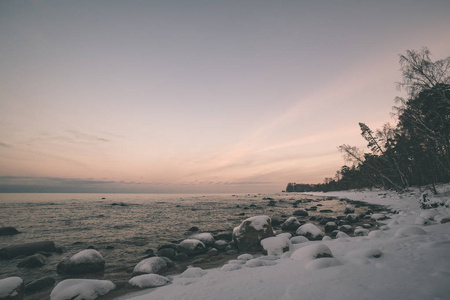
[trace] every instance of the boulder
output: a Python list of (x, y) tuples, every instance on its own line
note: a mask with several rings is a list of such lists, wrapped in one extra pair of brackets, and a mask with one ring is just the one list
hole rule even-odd
[(159, 257), (166, 257), (170, 259), (173, 259), (177, 253), (175, 249), (171, 248), (163, 248), (159, 250), (158, 249), (157, 253)]
[(307, 211), (303, 209), (298, 210), (294, 211), (293, 215), (296, 216), (307, 216), (309, 215)]
[(105, 261), (101, 254), (97, 250), (91, 249), (87, 249), (82, 251), (81, 251), (74, 255), (72, 257), (61, 262), (57, 266), (57, 273), (64, 275), (77, 275), (82, 274), (95, 273), (104, 271), (105, 267)]
[(0, 299), (16, 300), (23, 299), (24, 295), (24, 284), (23, 280), (19, 277), (9, 277), (4, 279), (0, 279)]
[(46, 257), (43, 255), (38, 253), (28, 257), (21, 261), (17, 266), (19, 268), (36, 268), (44, 266), (46, 262)]
[(171, 281), (167, 278), (163, 276), (155, 274), (144, 274), (142, 275), (136, 276), (129, 280), (129, 284), (133, 286), (136, 286), (142, 289), (143, 288), (152, 288), (159, 287), (165, 285)]
[(270, 217), (266, 216), (256, 216), (247, 219), (242, 222), (239, 226), (234, 228), (233, 233), (233, 240), (240, 251), (249, 252), (261, 251), (262, 249), (260, 242), (265, 238), (274, 236)]
[(106, 280), (86, 279), (67, 279), (58, 283), (52, 291), (50, 295), (50, 299), (55, 300), (78, 299), (95, 299), (99, 297), (108, 293), (116, 287), (115, 284), (110, 281)]
[(327, 222), (324, 228), (326, 230), (324, 231), (328, 233), (333, 231), (337, 229), (337, 226), (335, 222)]
[(200, 234), (195, 234), (190, 236), (189, 239), (195, 239), (201, 241), (206, 247), (210, 247), (214, 246), (214, 236), (210, 233), (198, 233)]
[(346, 220), (352, 223), (359, 221), (359, 215), (357, 214), (351, 213), (353, 214), (349, 214), (346, 216)]
[(332, 253), (329, 247), (324, 244), (312, 244), (299, 249), (293, 252), (291, 256), (291, 259), (295, 259), (293, 260), (308, 262), (317, 259), (327, 257), (333, 257)]
[(55, 246), (54, 242), (50, 241), (39, 241), (41, 242), (36, 242), (23, 244), (19, 245), (13, 245), (0, 249), (0, 258), (6, 259), (10, 259), (21, 255), (28, 256), (35, 254), (39, 252), (55, 252)]
[(18, 230), (13, 227), (1, 227), (0, 230), (0, 236), (6, 236), (15, 235), (21, 233)]
[(173, 259), (176, 261), (185, 261), (189, 259), (189, 256), (185, 253), (180, 252), (182, 253), (177, 253)]
[(344, 211), (345, 214), (350, 214), (355, 212), (355, 210), (354, 206), (350, 205), (347, 205)]
[(188, 256), (192, 256), (200, 254), (206, 252), (206, 247), (204, 243), (199, 240), (195, 239), (186, 239), (181, 242), (181, 243), (177, 245), (177, 251), (180, 252), (187, 254)]
[(318, 227), (311, 223), (308, 223), (301, 226), (297, 229), (296, 234), (300, 236), (303, 236), (310, 240), (320, 240), (323, 238), (324, 234)]
[(214, 248), (218, 249), (219, 250), (225, 250), (229, 244), (227, 241), (223, 240), (216, 240), (214, 244)]
[(133, 271), (133, 276), (144, 274), (160, 274), (166, 271), (167, 269), (167, 264), (165, 260), (163, 258), (159, 257), (152, 257), (143, 260), (136, 265)]
[(28, 293), (33, 293), (50, 287), (54, 285), (55, 284), (55, 280), (52, 276), (48, 276), (28, 283), (25, 285), (25, 292)]
[(288, 231), (295, 232), (301, 225), (297, 218), (295, 217), (289, 217), (282, 225), (282, 227), (281, 227), (283, 231)]
[(292, 248), (292, 244), (288, 237), (282, 236), (274, 236), (276, 237), (271, 237), (263, 239), (261, 242), (261, 244), (264, 250), (264, 254), (271, 255), (280, 256), (285, 252), (290, 251)]

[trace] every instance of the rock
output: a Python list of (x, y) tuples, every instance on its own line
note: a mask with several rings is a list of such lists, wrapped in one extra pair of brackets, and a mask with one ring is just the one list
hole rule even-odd
[(355, 210), (354, 206), (350, 205), (347, 205), (344, 211), (345, 214), (350, 214), (355, 212)]
[(165, 285), (171, 281), (167, 278), (163, 276), (155, 274), (144, 274), (142, 275), (136, 276), (129, 280), (129, 284), (133, 286), (136, 286), (142, 289), (143, 288), (152, 288), (159, 287)]
[(362, 228), (360, 227), (355, 229), (353, 234), (355, 235), (353, 236), (368, 236), (369, 232), (369, 230), (368, 229)]
[(229, 244), (227, 241), (223, 240), (216, 240), (214, 244), (214, 248), (215, 248), (219, 250), (225, 250), (226, 248)]
[(450, 222), (450, 217), (445, 217), (441, 219), (441, 224), (448, 223)]
[(65, 260), (61, 262), (57, 265), (57, 273), (64, 275), (77, 275), (82, 274), (95, 273), (104, 271), (105, 267), (105, 261), (101, 254), (97, 250), (91, 249), (87, 249), (77, 253), (70, 258)]
[(302, 236), (295, 236), (297, 237), (292, 237), (290, 240), (292, 244), (298, 244), (306, 242), (310, 242), (309, 241), (306, 237)]
[(242, 222), (239, 226), (234, 228), (233, 233), (233, 241), (235, 242), (238, 249), (245, 252), (261, 251), (262, 247), (260, 243), (262, 239), (269, 237), (274, 236), (270, 217), (266, 216), (256, 216), (247, 219)]
[(333, 257), (332, 253), (329, 247), (324, 244), (312, 244), (305, 247), (299, 249), (293, 252), (291, 256), (291, 259), (302, 261), (306, 262), (321, 258), (328, 257)]
[(226, 232), (221, 232), (216, 234), (215, 237), (216, 240), (220, 240), (231, 241), (232, 239), (232, 231), (228, 231)]
[(28, 283), (25, 285), (25, 292), (28, 293), (33, 293), (50, 287), (54, 285), (55, 284), (55, 280), (52, 276), (48, 276)]
[(272, 219), (272, 225), (273, 227), (277, 227), (281, 225), (282, 223), (282, 222), (276, 219)]
[(202, 241), (195, 239), (186, 239), (181, 242), (181, 243), (177, 245), (177, 251), (180, 252), (186, 253), (188, 256), (192, 256), (204, 253), (206, 252), (206, 247)]
[(209, 256), (214, 256), (218, 255), (219, 251), (215, 248), (213, 248), (211, 249), (207, 252), (208, 257)]
[(289, 217), (282, 225), (282, 227), (281, 227), (283, 231), (288, 231), (295, 232), (301, 225), (297, 218), (295, 217)]
[(136, 265), (133, 271), (133, 276), (144, 274), (160, 274), (166, 271), (167, 269), (167, 264), (165, 260), (163, 258), (159, 257), (152, 257), (143, 260)]
[(35, 254), (33, 255), (28, 257), (20, 262), (17, 266), (19, 268), (35, 268), (44, 266), (46, 262), (46, 258), (44, 255), (40, 254)]
[(323, 209), (325, 210), (320, 210), (321, 213), (331, 213), (334, 211), (329, 209)]
[(309, 215), (307, 211), (303, 209), (299, 209), (301, 210), (297, 210), (293, 212), (293, 215), (296, 216), (307, 216)]
[(85, 299), (94, 299), (106, 294), (112, 290), (115, 289), (115, 285), (110, 281), (106, 280), (84, 279), (67, 279), (58, 283), (52, 291), (50, 295), (50, 299), (54, 300)]
[(326, 230), (324, 231), (328, 233), (333, 231), (337, 229), (337, 226), (335, 222), (327, 222), (324, 228)]
[(199, 228), (195, 226), (192, 227), (187, 231), (192, 232), (198, 232), (199, 230)]
[(1, 227), (0, 230), (0, 236), (6, 236), (15, 235), (21, 233), (18, 230), (13, 227)]
[(170, 268), (175, 266), (175, 264), (171, 259), (166, 257), (162, 257), (166, 263), (167, 267)]
[(42, 241), (40, 242), (27, 243), (25, 244), (8, 246), (4, 248), (0, 249), (0, 258), (7, 259), (13, 258), (21, 255), (28, 256), (35, 254), (41, 251), (46, 252), (55, 252), (55, 246), (54, 242), (50, 241)]
[(173, 259), (176, 261), (185, 261), (189, 259), (189, 256), (185, 253), (180, 252), (182, 253), (177, 253)]
[(157, 253), (159, 257), (166, 257), (170, 259), (173, 259), (177, 253), (175, 249), (171, 248), (165, 248), (158, 250), (158, 252)]
[(353, 231), (353, 229), (351, 225), (343, 225), (338, 228), (338, 229), (343, 232), (348, 233), (352, 233)]
[(0, 279), (0, 299), (17, 300), (23, 299), (24, 295), (24, 284), (23, 280), (19, 277), (9, 277), (4, 279)]
[(144, 252), (147, 256), (151, 257), (156, 255), (155, 254), (153, 249), (148, 249)]
[(210, 233), (198, 233), (200, 234), (196, 234), (189, 237), (189, 239), (195, 239), (201, 241), (206, 247), (210, 247), (214, 246), (214, 236)]
[(324, 234), (318, 227), (311, 223), (307, 223), (299, 227), (296, 232), (297, 235), (304, 236), (308, 239), (311, 240), (320, 240), (323, 238)]
[(292, 248), (292, 244), (288, 237), (282, 236), (274, 236), (276, 237), (271, 237), (261, 240), (261, 244), (264, 250), (264, 254), (271, 255), (280, 256), (285, 252), (290, 251)]
[(357, 214), (349, 214), (346, 216), (346, 220), (352, 223), (359, 221), (359, 215)]
[(115, 247), (111, 245), (108, 245), (108, 247), (107, 245), (105, 249), (107, 250), (111, 250), (115, 249)]

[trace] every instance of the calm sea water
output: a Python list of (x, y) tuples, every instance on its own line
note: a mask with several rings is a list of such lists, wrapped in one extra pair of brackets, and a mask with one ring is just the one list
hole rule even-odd
[[(51, 275), (60, 280), (56, 272), (56, 265), (62, 260), (89, 246), (94, 246), (104, 257), (106, 261), (105, 279), (113, 280), (127, 280), (131, 275), (125, 271), (135, 266), (144, 256), (147, 249), (155, 249), (160, 243), (181, 240), (187, 237), (187, 230), (195, 225), (205, 232), (230, 231), (248, 217), (259, 215), (265, 215), (283, 221), (297, 209), (306, 208), (319, 204), (321, 209), (330, 209), (341, 214), (345, 208), (346, 203), (336, 200), (322, 201), (322, 198), (307, 196), (299, 194), (282, 194), (270, 195), (254, 194), (232, 195), (185, 195), (151, 194), (0, 194), (0, 227), (11, 226), (22, 232), (16, 236), (0, 237), (0, 248), (10, 245), (39, 241), (50, 240), (58, 246), (64, 247), (66, 252), (49, 257), (46, 266), (35, 269), (20, 269), (16, 267), (21, 258), (4, 261), (0, 260), (0, 278), (11, 276), (21, 276), (25, 282)], [(299, 204), (297, 208), (292, 205), (297, 199), (313, 198), (313, 202)], [(267, 206), (268, 202), (264, 197), (272, 197), (277, 201), (274, 207)], [(106, 246), (114, 246), (113, 250), (106, 250)], [(310, 212), (310, 215), (319, 215), (319, 212)]]

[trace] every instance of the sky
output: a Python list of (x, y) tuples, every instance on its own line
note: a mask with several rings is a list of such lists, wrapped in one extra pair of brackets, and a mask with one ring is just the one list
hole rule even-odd
[(204, 193), (277, 192), (283, 190), (288, 182), (317, 183), (333, 175), (345, 162), (337, 149), (338, 145), (349, 144), (364, 148), (365, 144), (360, 135), (358, 122), (364, 122), (375, 130), (387, 122), (396, 123), (390, 115), (395, 97), (405, 95), (394, 86), (401, 78), (399, 54), (427, 46), (436, 60), (450, 56), (450, 1), (445, 1), (200, 1), (41, 1), (1, 0), (0, 5), (0, 192), (93, 192)]

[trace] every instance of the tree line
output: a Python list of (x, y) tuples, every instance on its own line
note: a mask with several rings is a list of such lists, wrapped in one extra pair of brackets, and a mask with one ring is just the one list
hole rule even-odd
[(362, 188), (375, 188), (393, 189), (400, 192), (411, 186), (428, 186), (436, 194), (436, 184), (450, 182), (450, 57), (441, 60), (431, 61), (430, 52), (426, 47), (419, 50), (408, 50), (405, 55), (400, 55), (400, 65), (404, 81), (397, 83), (398, 88), (407, 92), (407, 98), (396, 97), (392, 115), (397, 119), (397, 124), (393, 126), (387, 123), (380, 129), (373, 130), (363, 122), (359, 123), (362, 136), (367, 143), (367, 151), (362, 150), (350, 145), (344, 144), (338, 147), (347, 163), (337, 171), (334, 177), (326, 178), (323, 184), (303, 184), (289, 183), (286, 188), (287, 192), (344, 190)]

